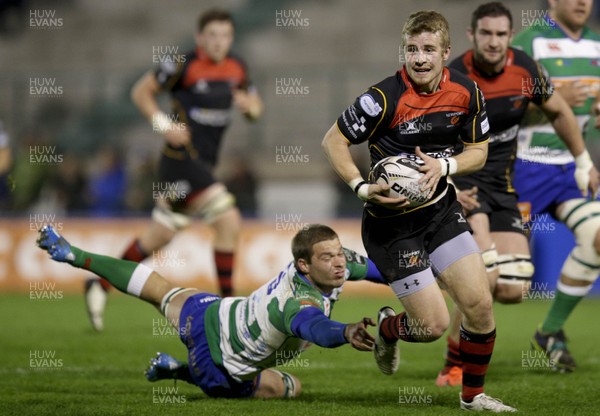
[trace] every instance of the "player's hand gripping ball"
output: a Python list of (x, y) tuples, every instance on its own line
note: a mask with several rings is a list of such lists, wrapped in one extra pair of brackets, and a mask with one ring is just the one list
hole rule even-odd
[(369, 174), (369, 179), (370, 183), (387, 184), (391, 186), (386, 196), (395, 197), (405, 196), (409, 201), (409, 207), (416, 207), (421, 205), (429, 200), (427, 191), (421, 191), (421, 185), (417, 182), (424, 174), (419, 171), (419, 164), (414, 161), (404, 157), (396, 156), (391, 156), (378, 161)]

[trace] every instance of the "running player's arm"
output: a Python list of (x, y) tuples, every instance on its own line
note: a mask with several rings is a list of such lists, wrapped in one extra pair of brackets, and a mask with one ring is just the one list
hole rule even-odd
[(157, 101), (156, 96), (165, 88), (158, 82), (157, 75), (154, 71), (148, 71), (135, 83), (131, 91), (131, 98), (133, 102), (143, 115), (152, 125), (154, 130), (161, 133), (168, 142), (176, 146), (180, 146), (189, 143), (190, 139), (190, 132), (185, 128), (176, 125), (161, 109)]
[(576, 167), (575, 177), (578, 187), (584, 196), (587, 196), (588, 188), (592, 193), (593, 198), (597, 195), (599, 186), (599, 180), (598, 173), (585, 146), (584, 140), (573, 112), (565, 100), (558, 94), (554, 94), (539, 106), (551, 123), (556, 132), (565, 144), (575, 159)]
[(592, 107), (592, 113), (595, 117), (595, 122), (594, 126), (596, 129), (600, 129), (600, 91), (596, 97), (596, 98)]
[(356, 99), (355, 103), (346, 109), (325, 135), (322, 142), (322, 147), (336, 173), (349, 185), (361, 200), (373, 202), (394, 209), (402, 208), (409, 205), (406, 197), (394, 198), (387, 197), (382, 194), (389, 189), (389, 185), (370, 184), (363, 178), (350, 153), (349, 146), (353, 144), (358, 144), (368, 140), (375, 132), (386, 116), (386, 100), (380, 89), (372, 88)]
[(257, 119), (262, 115), (264, 106), (261, 98), (256, 89), (252, 87), (246, 90), (242, 89), (233, 90), (233, 95), (234, 105), (245, 115), (247, 119), (253, 121)]

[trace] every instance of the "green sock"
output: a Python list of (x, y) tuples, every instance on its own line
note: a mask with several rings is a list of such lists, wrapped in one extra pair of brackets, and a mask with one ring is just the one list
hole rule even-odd
[(544, 334), (556, 333), (560, 330), (571, 313), (576, 306), (583, 298), (583, 296), (575, 296), (569, 295), (557, 289), (556, 296), (548, 313), (542, 325), (541, 330)]
[(89, 270), (101, 277), (107, 280), (116, 288), (120, 291), (126, 293), (129, 282), (133, 274), (139, 263), (86, 252), (71, 245), (71, 249), (75, 256), (75, 259), (72, 264), (77, 267)]

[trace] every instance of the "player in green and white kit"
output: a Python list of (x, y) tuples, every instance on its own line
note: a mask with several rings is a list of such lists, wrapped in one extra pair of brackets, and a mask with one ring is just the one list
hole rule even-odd
[[(548, 314), (532, 339), (532, 347), (547, 354), (561, 371), (573, 371), (575, 363), (567, 348), (563, 325), (577, 304), (590, 290), (600, 271), (600, 202), (596, 201), (598, 185), (598, 174), (586, 150), (573, 157), (547, 120), (532, 111), (519, 133), (514, 185), (519, 195), (520, 204), (524, 218), (534, 221), (541, 213), (548, 213), (567, 225), (574, 234), (577, 244), (562, 267), (554, 301)], [(582, 132), (594, 109), (597, 115), (597, 99), (600, 88), (600, 36), (589, 29), (586, 24), (592, 9), (593, 0), (549, 0), (550, 9), (547, 17), (514, 36), (513, 46), (521, 48), (546, 68), (556, 89), (571, 107), (577, 118)], [(522, 88), (536, 89), (544, 87), (524, 84)], [(591, 195), (586, 191), (592, 189)]]
[(292, 242), (293, 261), (276, 277), (246, 297), (221, 298), (216, 295), (173, 286), (145, 265), (86, 252), (71, 245), (50, 226), (41, 228), (38, 246), (48, 252), (52, 259), (90, 270), (107, 280), (120, 291), (136, 296), (156, 306), (179, 331), (180, 337), (188, 349), (189, 364), (183, 363), (164, 353), (159, 353), (145, 374), (150, 381), (162, 379), (181, 379), (198, 386), (208, 395), (214, 397), (246, 397), (269, 398), (296, 397), (301, 391), (300, 381), (294, 376), (271, 368), (297, 358), (310, 342), (329, 349), (348, 343), (360, 351), (373, 351), (374, 339), (365, 328), (376, 324), (370, 317), (353, 324), (344, 324), (329, 319), (333, 305), (347, 280), (370, 280), (380, 283), (385, 283), (378, 270), (371, 261), (355, 252), (342, 247), (337, 235), (331, 228), (323, 225), (311, 225), (298, 232)]

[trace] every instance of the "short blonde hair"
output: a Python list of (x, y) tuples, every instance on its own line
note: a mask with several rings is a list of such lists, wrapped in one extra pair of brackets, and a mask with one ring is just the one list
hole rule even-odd
[(407, 37), (411, 36), (415, 36), (425, 32), (433, 33), (434, 34), (439, 33), (442, 41), (442, 48), (447, 49), (450, 45), (449, 24), (445, 17), (441, 14), (433, 10), (423, 10), (411, 14), (405, 22), (402, 32), (402, 40), (403, 46)]

